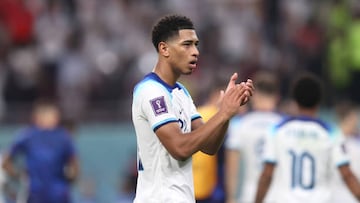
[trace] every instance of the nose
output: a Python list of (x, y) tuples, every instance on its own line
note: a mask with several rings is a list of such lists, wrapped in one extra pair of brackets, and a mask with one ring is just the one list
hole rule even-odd
[(198, 57), (200, 53), (198, 47), (196, 46), (192, 46), (194, 47), (193, 50), (193, 54), (192, 55), (197, 57), (197, 55)]

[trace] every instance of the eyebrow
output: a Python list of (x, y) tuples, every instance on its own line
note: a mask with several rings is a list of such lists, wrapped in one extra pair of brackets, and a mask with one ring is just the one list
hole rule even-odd
[(200, 40), (185, 40), (180, 43), (195, 43), (195, 44), (200, 42), (198, 41)]

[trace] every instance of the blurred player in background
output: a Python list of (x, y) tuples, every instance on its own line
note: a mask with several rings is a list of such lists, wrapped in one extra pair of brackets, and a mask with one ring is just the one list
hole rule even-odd
[(257, 186), (257, 182), (262, 168), (262, 156), (265, 136), (270, 133), (270, 128), (279, 122), (283, 118), (276, 111), (279, 100), (279, 87), (278, 80), (275, 75), (267, 71), (258, 71), (254, 77), (254, 84), (256, 91), (250, 103), (250, 111), (244, 115), (238, 115), (231, 120), (228, 132), (228, 136), (225, 144), (226, 166), (225, 170), (226, 190), (227, 203), (243, 202), (245, 203), (254, 201)]
[[(70, 184), (78, 175), (79, 167), (74, 145), (72, 139), (67, 131), (63, 127), (59, 126), (60, 118), (60, 113), (58, 108), (54, 103), (47, 101), (39, 101), (34, 105), (32, 121), (32, 125), (21, 131), (4, 156), (3, 167), (10, 177), (19, 178), (24, 172), (26, 182), (25, 184), (27, 188), (25, 198), (27, 203), (71, 203), (71, 195)], [(21, 168), (17, 161), (17, 159), (23, 157), (25, 170)]]
[[(344, 145), (347, 153), (350, 160), (350, 167), (356, 177), (360, 180), (360, 148), (359, 125), (359, 109), (357, 105), (349, 101), (343, 101), (336, 104), (335, 109), (337, 121), (341, 130), (345, 137)], [(337, 203), (341, 202), (352, 203), (358, 202), (355, 197), (354, 197), (341, 179), (340, 173), (336, 169), (335, 173), (333, 185), (333, 195), (332, 202)]]
[(341, 133), (333, 130), (325, 123), (317, 118), (318, 109), (321, 103), (323, 91), (321, 81), (313, 75), (307, 74), (301, 74), (295, 81), (292, 88), (292, 96), (298, 106), (298, 115), (284, 120), (274, 128), (273, 133), (267, 137), (264, 154), (265, 160), (265, 165), (259, 180), (257, 193), (255, 203), (262, 203), (270, 185), (275, 169), (279, 170), (279, 176), (276, 176), (275, 185), (277, 192), (274, 202), (279, 203), (289, 202), (296, 203), (328, 203), (331, 199), (331, 177), (332, 165), (336, 165), (342, 177), (346, 184), (359, 201), (360, 199), (360, 185), (349, 166), (349, 160), (343, 146), (343, 141)]
[(222, 144), (228, 124), (230, 118), (234, 116), (240, 106), (246, 104), (253, 92), (252, 80), (236, 84), (237, 76), (236, 72), (231, 76), (226, 90), (222, 92), (218, 112), (204, 124), (187, 89), (177, 81), (181, 75), (190, 75), (197, 67), (199, 52), (197, 46), (199, 41), (192, 22), (186, 16), (170, 15), (162, 18), (154, 25), (152, 32), (152, 40), (158, 55), (158, 60), (152, 72), (136, 85), (133, 92), (132, 117), (137, 138), (138, 154), (138, 176), (135, 203), (156, 203), (195, 202), (192, 168), (192, 155), (199, 151), (212, 155), (216, 153)]

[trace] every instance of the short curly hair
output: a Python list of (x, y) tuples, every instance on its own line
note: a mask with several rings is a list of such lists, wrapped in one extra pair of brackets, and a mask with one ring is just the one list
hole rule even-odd
[(311, 73), (307, 72), (300, 74), (294, 81), (293, 85), (292, 86), (292, 96), (293, 98), (299, 106), (307, 108), (313, 108), (317, 106), (321, 103), (323, 95), (323, 84), (321, 80), (315, 75)]
[(178, 31), (184, 29), (195, 29), (193, 24), (191, 20), (188, 17), (179, 15), (168, 15), (159, 19), (157, 23), (153, 26), (152, 33), (152, 42), (157, 52), (159, 51), (158, 48), (158, 44), (161, 42), (165, 42), (172, 37), (176, 36), (178, 35)]

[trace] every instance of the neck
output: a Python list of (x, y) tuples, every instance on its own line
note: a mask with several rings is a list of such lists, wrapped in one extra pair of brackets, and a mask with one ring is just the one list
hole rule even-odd
[(317, 109), (316, 107), (312, 108), (310, 108), (298, 107), (298, 114), (301, 115), (311, 117), (316, 117), (317, 115)]
[(254, 109), (258, 111), (268, 112), (270, 111), (274, 111), (276, 108), (278, 99), (277, 95), (267, 94), (260, 91), (259, 92), (254, 94), (252, 99), (250, 101), (253, 106)]
[(171, 86), (174, 86), (180, 76), (180, 75), (177, 74), (173, 72), (171, 67), (169, 64), (162, 62), (159, 59), (159, 61), (155, 67), (153, 71), (155, 73), (165, 82)]
[(275, 111), (276, 107), (276, 103), (275, 102), (263, 100), (262, 102), (264, 103), (258, 103), (254, 102), (253, 104), (253, 107), (256, 111), (269, 112)]

